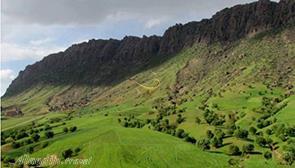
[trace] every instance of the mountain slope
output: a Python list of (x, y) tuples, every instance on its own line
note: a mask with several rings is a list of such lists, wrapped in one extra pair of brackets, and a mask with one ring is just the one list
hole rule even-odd
[(281, 28), (285, 26), (294, 24), (295, 19), (294, 12), (295, 3), (291, 0), (283, 0), (277, 3), (266, 0), (260, 0), (260, 1), (244, 5), (240, 5), (220, 11), (210, 19), (203, 20), (199, 22), (191, 22), (184, 25), (179, 24), (172, 27), (167, 30), (162, 37), (153, 36), (140, 38), (136, 37), (126, 37), (121, 40), (90, 40), (87, 44), (86, 42), (72, 46), (65, 51), (48, 56), (39, 62), (29, 66), (23, 71), (18, 76), (11, 84), (7, 90), (5, 96), (14, 95), (19, 93), (37, 84), (43, 83), (52, 85), (59, 84), (82, 84), (99, 86), (103, 86), (113, 84), (123, 80), (142, 70), (148, 65), (151, 65), (153, 60), (158, 58), (167, 59), (187, 46), (191, 46), (195, 43), (215, 43), (213, 42), (228, 43), (266, 30)]

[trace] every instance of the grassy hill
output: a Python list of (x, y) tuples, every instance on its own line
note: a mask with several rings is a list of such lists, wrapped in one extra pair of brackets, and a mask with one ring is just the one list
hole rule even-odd
[[(90, 163), (84, 167), (98, 166), (103, 167), (227, 167), (231, 166), (250, 167), (287, 167), (294, 162), (295, 136), (295, 123), (294, 112), (295, 104), (294, 87), (295, 43), (294, 28), (291, 28), (277, 32), (268, 32), (244, 39), (229, 45), (216, 44), (210, 45), (197, 44), (184, 50), (157, 66), (152, 66), (115, 86), (104, 87), (76, 86), (59, 86), (41, 85), (16, 96), (3, 99), (1, 104), (8, 106), (16, 104), (22, 108), (25, 116), (19, 117), (2, 117), (2, 133), (1, 146), (3, 167), (22, 155), (27, 154), (31, 157), (44, 157), (48, 155), (55, 156), (62, 160), (63, 154), (68, 148), (74, 152), (68, 156), (77, 159), (91, 159)], [(79, 104), (86, 97), (90, 99), (86, 104), (70, 107), (65, 105), (65, 100), (73, 104)], [(78, 130), (65, 132), (64, 128), (72, 129), (75, 125)], [(54, 137), (46, 137), (45, 133), (53, 131)], [(242, 150), (249, 144), (253, 145), (254, 149)], [(37, 134), (41, 136), (34, 142), (29, 142)], [(56, 167), (70, 167), (74, 165), (64, 164)], [(239, 151), (233, 150), (237, 146)], [(153, 60), (158, 63), (162, 60)]]

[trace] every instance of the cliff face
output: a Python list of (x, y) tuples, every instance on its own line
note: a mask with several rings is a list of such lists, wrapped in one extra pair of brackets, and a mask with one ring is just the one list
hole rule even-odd
[(63, 52), (49, 55), (42, 60), (32, 65), (27, 66), (25, 70), (20, 72), (17, 78), (11, 84), (6, 92), (5, 96), (13, 95), (21, 92), (39, 83), (54, 84), (78, 84), (101, 85), (107, 85), (115, 83), (139, 71), (143, 68), (150, 64), (153, 59), (174, 54), (178, 52), (185, 47), (197, 43), (205, 43), (209, 44), (214, 42), (229, 43), (239, 39), (262, 31), (281, 28), (295, 23), (295, 0), (282, 0), (278, 3), (267, 0), (260, 0), (260, 1), (244, 5), (238, 5), (231, 8), (227, 8), (217, 13), (210, 19), (206, 19), (199, 22), (191, 22), (184, 25), (178, 24), (168, 29), (162, 37), (154, 36), (141, 38), (128, 36), (121, 40), (92, 40), (79, 44), (73, 45)]

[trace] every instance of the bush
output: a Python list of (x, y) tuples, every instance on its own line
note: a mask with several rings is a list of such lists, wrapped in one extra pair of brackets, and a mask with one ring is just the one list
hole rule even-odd
[(239, 147), (235, 145), (231, 145), (229, 148), (229, 154), (232, 155), (240, 155), (241, 152), (240, 151)]
[(42, 148), (44, 148), (48, 146), (50, 144), (48, 142), (44, 142), (42, 145)]
[(71, 127), (70, 130), (71, 132), (75, 132), (77, 129), (77, 127), (75, 126)]
[(187, 136), (187, 135), (183, 129), (178, 129), (176, 132), (176, 136), (180, 138), (183, 138)]
[(221, 147), (223, 143), (223, 139), (221, 138), (214, 137), (211, 141), (211, 144), (216, 148), (217, 148)]
[(256, 142), (259, 146), (264, 147), (266, 146), (267, 142), (265, 138), (264, 137), (260, 137), (260, 136), (256, 138)]
[(283, 158), (285, 162), (289, 165), (292, 165), (295, 159), (294, 153), (293, 153), (289, 151), (287, 153), (286, 151), (283, 155)]
[(67, 127), (64, 127), (63, 130), (64, 133), (67, 133), (69, 131)]
[(62, 156), (64, 159), (68, 159), (66, 158), (72, 157), (73, 153), (72, 149), (68, 149), (62, 152)]
[(271, 159), (272, 157), (272, 153), (268, 151), (266, 151), (263, 156), (264, 156), (265, 159)]
[(198, 117), (196, 117), (195, 121), (198, 125), (199, 124), (201, 123), (201, 119)]
[(27, 148), (27, 152), (31, 154), (32, 153), (34, 152), (34, 148), (31, 146)]
[(235, 137), (245, 139), (248, 137), (248, 131), (247, 130), (243, 130), (239, 129), (235, 131), (234, 134)]
[(252, 144), (245, 144), (247, 145), (243, 145), (242, 150), (243, 153), (249, 153), (254, 151), (254, 145)]
[(210, 139), (214, 137), (214, 135), (211, 130), (207, 130), (206, 134), (208, 139)]
[(12, 147), (15, 149), (20, 147), (22, 145), (18, 142), (12, 142)]
[(196, 139), (195, 138), (190, 136), (186, 136), (185, 139), (185, 141), (190, 143), (195, 144), (196, 143)]
[(40, 135), (36, 133), (34, 133), (31, 137), (34, 142), (36, 142), (40, 139)]
[(252, 125), (249, 129), (249, 132), (253, 135), (255, 135), (257, 131), (258, 130), (254, 127)]
[(207, 139), (201, 139), (200, 142), (199, 140), (197, 144), (199, 148), (203, 150), (210, 150), (210, 141)]
[(77, 148), (76, 147), (74, 151), (76, 154), (80, 152), (82, 150), (78, 147)]
[(54, 132), (52, 131), (49, 131), (45, 132), (46, 139), (47, 138), (53, 138), (54, 136)]

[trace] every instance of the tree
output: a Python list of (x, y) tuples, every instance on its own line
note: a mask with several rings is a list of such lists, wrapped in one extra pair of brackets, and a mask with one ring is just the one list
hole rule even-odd
[(197, 124), (200, 124), (201, 123), (201, 119), (198, 117), (197, 116), (195, 120)]
[(16, 141), (12, 142), (12, 147), (15, 149), (20, 147), (22, 145), (18, 142), (14, 142)]
[(47, 131), (46, 133), (45, 131), (45, 136), (48, 138), (52, 138), (54, 136), (54, 132), (52, 131)]
[(80, 152), (82, 150), (78, 147), (77, 148), (76, 147), (74, 151), (76, 154)]
[(208, 139), (210, 139), (214, 137), (214, 135), (212, 131), (211, 130), (207, 130), (206, 134)]
[(176, 136), (180, 138), (183, 138), (187, 135), (183, 129), (178, 129), (176, 132)]
[(203, 150), (210, 150), (210, 141), (207, 139), (201, 139), (200, 142), (199, 140), (197, 144), (199, 148)]
[(44, 130), (48, 130), (51, 129), (50, 125), (46, 124), (44, 128)]
[(69, 131), (67, 127), (64, 127), (63, 130), (64, 133), (67, 133)]
[(75, 126), (71, 127), (70, 130), (71, 132), (75, 132), (77, 129), (77, 127)]
[(212, 147), (213, 145), (216, 149), (217, 148), (221, 147), (223, 143), (223, 139), (221, 138), (214, 137), (211, 141)]
[(215, 129), (214, 131), (215, 137), (220, 138), (224, 138), (225, 137), (225, 133), (221, 130), (223, 129)]
[(283, 158), (284, 160), (287, 164), (292, 165), (295, 159), (295, 157), (294, 153), (293, 153), (289, 151), (285, 152), (284, 151)]
[(66, 159), (72, 156), (73, 154), (73, 153), (72, 149), (68, 149), (62, 152), (62, 154), (63, 158)]
[(249, 132), (253, 135), (255, 135), (257, 131), (258, 130), (254, 127), (252, 125), (249, 129)]
[(268, 151), (266, 151), (263, 156), (264, 156), (265, 159), (271, 159), (272, 157), (272, 153)]
[(265, 138), (260, 136), (256, 138), (256, 142), (259, 146), (264, 147), (266, 146), (267, 142)]
[(231, 145), (229, 148), (229, 154), (232, 155), (240, 155), (241, 152), (240, 151), (239, 147), (235, 145)]
[(234, 136), (238, 138), (246, 139), (248, 136), (248, 131), (246, 130), (238, 129), (234, 132)]
[(31, 146), (27, 148), (27, 152), (31, 154), (32, 153), (34, 152), (34, 148)]
[(196, 139), (195, 138), (190, 136), (186, 136), (185, 139), (185, 141), (190, 143), (195, 144), (196, 143)]
[(254, 145), (252, 144), (245, 144), (247, 145), (243, 145), (242, 150), (243, 153), (249, 153), (254, 151)]
[(36, 133), (34, 133), (31, 137), (34, 142), (36, 142), (40, 139), (40, 135)]

